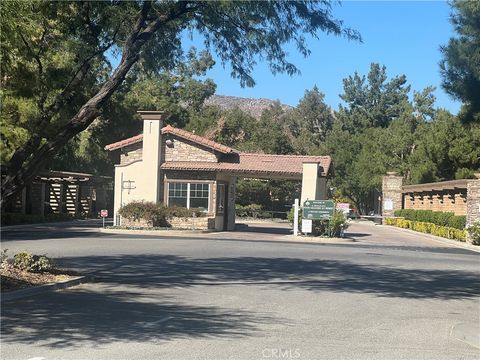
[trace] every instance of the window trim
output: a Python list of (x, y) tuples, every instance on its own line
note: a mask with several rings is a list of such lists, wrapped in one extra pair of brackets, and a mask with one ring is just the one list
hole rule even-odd
[(169, 190), (170, 184), (175, 183), (187, 183), (187, 208), (190, 209), (190, 186), (193, 182), (193, 184), (208, 184), (208, 206), (205, 212), (208, 214), (212, 214), (212, 187), (215, 181), (207, 180), (189, 180), (181, 179), (183, 180), (177, 179), (169, 179), (165, 180), (164, 203), (169, 207)]

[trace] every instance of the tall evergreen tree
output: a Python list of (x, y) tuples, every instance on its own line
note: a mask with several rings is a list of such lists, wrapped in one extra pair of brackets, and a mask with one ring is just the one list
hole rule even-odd
[(463, 103), (463, 107), (461, 112), (460, 117), (464, 122), (480, 121), (480, 2), (476, 1), (467, 1), (455, 0), (452, 2), (453, 12), (451, 17), (451, 21), (458, 36), (450, 39), (448, 45), (441, 48), (443, 55), (443, 59), (440, 64), (443, 79), (442, 86), (449, 94)]

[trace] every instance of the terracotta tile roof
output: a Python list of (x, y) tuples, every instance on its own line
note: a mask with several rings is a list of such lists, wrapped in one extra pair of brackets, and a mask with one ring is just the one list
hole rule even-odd
[[(219, 152), (225, 154), (235, 153), (236, 151), (229, 147), (192, 133), (190, 132), (167, 125), (161, 129), (162, 134), (171, 134), (182, 138), (206, 147)], [(143, 134), (140, 134), (133, 137), (122, 140), (105, 146), (105, 150), (111, 151), (139, 142), (143, 140)]]
[(200, 136), (184, 130), (180, 129), (168, 125), (162, 128), (162, 134), (171, 134), (182, 138), (190, 141), (204, 146), (216, 151), (226, 154), (236, 152), (235, 150), (229, 147)]
[(314, 156), (292, 155), (273, 155), (249, 153), (240, 153), (236, 158), (229, 161), (221, 162), (217, 163), (213, 162), (167, 162), (162, 164), (161, 168), (167, 170), (213, 171), (225, 171), (248, 174), (281, 175), (301, 176), (303, 171), (303, 163), (312, 162), (319, 163), (322, 168), (322, 175), (326, 177), (329, 172), (331, 161), (330, 156)]
[(134, 136), (105, 146), (104, 149), (107, 150), (112, 151), (132, 144), (137, 143), (143, 140), (143, 134), (139, 134), (139, 135)]

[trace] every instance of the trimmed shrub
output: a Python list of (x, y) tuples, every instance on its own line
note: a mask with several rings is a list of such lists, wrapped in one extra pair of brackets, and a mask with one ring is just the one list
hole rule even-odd
[(431, 223), (442, 226), (454, 228), (462, 230), (465, 228), (466, 222), (466, 216), (457, 216), (452, 212), (444, 212), (428, 210), (403, 209), (394, 211), (394, 215), (398, 217), (403, 217), (408, 220), (420, 222), (426, 222)]
[(330, 228), (331, 236), (334, 237), (339, 237), (341, 234), (342, 230), (346, 229), (348, 226), (347, 219), (345, 215), (342, 211), (335, 211), (335, 212), (330, 220)]
[(157, 204), (153, 202), (139, 201), (133, 201), (121, 207), (118, 212), (123, 217), (133, 221), (144, 220), (152, 224), (149, 224), (154, 227), (158, 226), (163, 227), (169, 226), (167, 219), (174, 217), (182, 217), (186, 218), (195, 217), (202, 217), (207, 216), (203, 210), (195, 208), (187, 209), (187, 208), (172, 206), (174, 207), (164, 207), (163, 204)]
[(50, 259), (43, 255), (34, 255), (30, 253), (26, 252), (21, 252), (14, 255), (14, 259), (13, 266), (21, 270), (32, 272), (45, 272), (51, 269), (52, 265)]
[[(236, 211), (236, 216), (241, 217), (262, 218), (264, 214), (265, 215), (263, 211), (262, 210), (262, 206), (258, 204), (252, 204), (241, 206), (243, 205), (238, 204), (237, 203), (235, 207)], [(271, 217), (269, 213), (267, 213), (266, 217)]]
[(430, 234), (450, 239), (453, 239), (461, 241), (466, 241), (466, 231), (461, 229), (437, 225), (429, 222), (414, 221), (406, 219), (386, 218), (385, 220), (385, 224), (395, 226), (402, 228), (409, 229), (416, 231)]
[(156, 222), (165, 219), (165, 214), (164, 207), (161, 205), (153, 202), (139, 201), (133, 201), (121, 207), (118, 212), (121, 216), (131, 220), (137, 221), (141, 219), (152, 222)]
[(476, 221), (476, 222), (472, 224), (467, 227), (467, 231), (471, 240), (473, 245), (480, 245), (480, 221)]

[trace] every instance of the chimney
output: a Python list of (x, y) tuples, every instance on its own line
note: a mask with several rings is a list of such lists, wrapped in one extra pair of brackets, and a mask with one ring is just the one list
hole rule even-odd
[(157, 203), (163, 199), (163, 194), (160, 193), (161, 186), (160, 169), (162, 154), (161, 130), (163, 125), (164, 112), (158, 111), (138, 111), (143, 120), (143, 147), (142, 151), (143, 165), (143, 173), (142, 175), (145, 188), (143, 190), (145, 200)]

